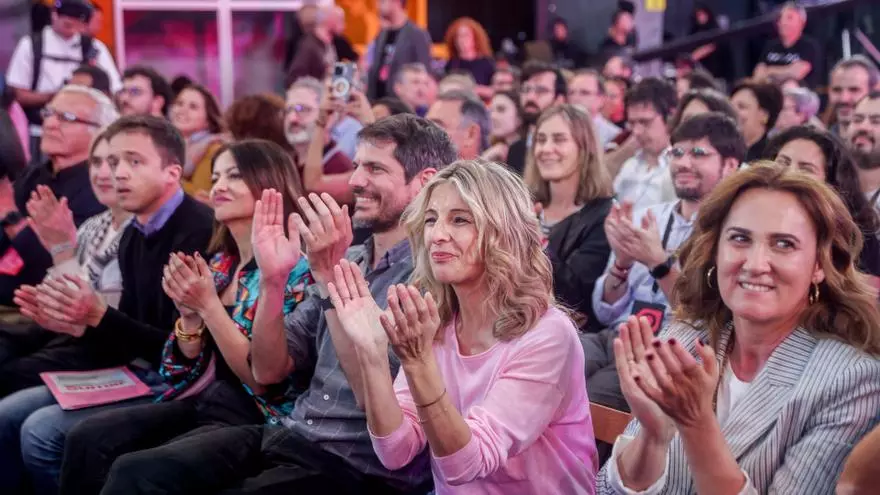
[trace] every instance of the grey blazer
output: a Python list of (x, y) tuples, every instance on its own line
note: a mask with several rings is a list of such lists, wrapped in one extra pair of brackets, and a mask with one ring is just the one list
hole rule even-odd
[(384, 57), (384, 50), (388, 34), (387, 29), (380, 32), (376, 40), (374, 58), (368, 76), (367, 96), (371, 100), (376, 99), (376, 89), (378, 84), (385, 84), (386, 96), (394, 96), (393, 89), (394, 78), (397, 73), (404, 65), (417, 62), (422, 63), (430, 72), (431, 54), (431, 39), (428, 33), (409, 20), (400, 30), (395, 41), (395, 50), (392, 58), (388, 80), (384, 83), (379, 81), (379, 73)]
[[(736, 403), (722, 431), (732, 453), (759, 493), (832, 495), (845, 459), (858, 441), (880, 421), (880, 361), (859, 351), (852, 346), (836, 340), (816, 337), (800, 327), (781, 343), (753, 381), (747, 396)], [(692, 494), (696, 492), (680, 437), (676, 435), (670, 447), (667, 481), (662, 494)], [(708, 332), (696, 330), (682, 323), (674, 323), (664, 333), (665, 338), (674, 337), (695, 356), (695, 338), (707, 341)], [(607, 463), (597, 478), (597, 494), (616, 493), (607, 480)], [(730, 341), (731, 333), (728, 329), (720, 338), (718, 355), (719, 362)], [(635, 435), (640, 426), (635, 419), (626, 429), (625, 435)]]

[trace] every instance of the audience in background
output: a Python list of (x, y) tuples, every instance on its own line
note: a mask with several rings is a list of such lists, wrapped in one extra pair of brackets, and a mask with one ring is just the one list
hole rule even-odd
[[(243, 97), (236, 100), (227, 109), (223, 118), (225, 124), (232, 139), (236, 141), (241, 141), (249, 139), (258, 139), (271, 141), (286, 151), (292, 159), (296, 160), (296, 152), (288, 141), (285, 131), (285, 123), (286, 101), (281, 97), (272, 93), (263, 93)], [(298, 172), (293, 172), (298, 176)]]
[(215, 154), (226, 140), (225, 127), (219, 105), (213, 94), (206, 87), (196, 84), (191, 84), (179, 92), (170, 109), (170, 121), (186, 141), (186, 157), (182, 171), (182, 184), (185, 192), (204, 202), (208, 203), (208, 192), (211, 188), (211, 164)]
[(754, 78), (764, 82), (777, 83), (787, 78), (793, 78), (799, 81), (803, 81), (812, 87), (816, 82), (816, 75), (822, 70), (821, 63), (822, 57), (816, 41), (803, 33), (807, 20), (807, 16), (805, 8), (790, 0), (781, 8), (777, 21), (777, 26), (778, 39), (767, 43), (753, 74)]
[(581, 326), (591, 331), (599, 331), (602, 327), (595, 317), (591, 297), (596, 280), (601, 276), (610, 254), (610, 249), (603, 225), (612, 205), (613, 188), (610, 176), (602, 161), (602, 150), (592, 129), (592, 120), (586, 112), (570, 104), (553, 107), (543, 113), (536, 126), (535, 140), (526, 162), (525, 180), (535, 199), (540, 205), (539, 220), (553, 271), (553, 290), (557, 299), (587, 319)]
[(88, 65), (83, 65), (78, 67), (72, 72), (67, 84), (78, 85), (93, 88), (101, 92), (112, 99), (112, 95), (110, 81), (108, 74), (98, 66)]
[(880, 82), (880, 71), (870, 59), (862, 55), (856, 55), (842, 60), (835, 65), (830, 74), (830, 84), (828, 96), (828, 108), (831, 113), (826, 121), (832, 131), (841, 137), (846, 137), (848, 129), (856, 103), (873, 90), (877, 89)]
[(490, 128), (489, 113), (484, 104), (471, 93), (460, 91), (450, 91), (441, 94), (428, 111), (426, 118), (436, 124), (448, 134), (450, 139), (456, 148), (459, 158), (467, 160), (479, 157), (488, 147)]
[(615, 444), (614, 454), (599, 475), (597, 494), (621, 493), (627, 490), (714, 493), (833, 493), (837, 475), (854, 445), (877, 425), (880, 405), (880, 317), (874, 292), (853, 267), (861, 247), (861, 235), (841, 199), (828, 187), (811, 177), (762, 161), (723, 180), (702, 205), (693, 234), (681, 251), (682, 271), (675, 288), (676, 320), (657, 339), (646, 318), (630, 318), (622, 327), (613, 347), (622, 390), (635, 418)]
[(602, 113), (602, 109), (606, 102), (605, 80), (597, 71), (590, 69), (584, 69), (575, 73), (573, 77), (568, 81), (568, 103), (579, 107), (591, 116), (594, 128), (599, 140), (600, 145), (603, 149), (621, 133), (621, 129), (609, 121)]
[(127, 68), (123, 75), (123, 87), (116, 96), (120, 112), (123, 116), (134, 115), (150, 115), (160, 117), (168, 116), (168, 110), (174, 99), (171, 87), (164, 77), (150, 67), (140, 66)]
[(583, 65), (585, 58), (584, 52), (579, 48), (578, 44), (570, 39), (570, 34), (567, 22), (561, 18), (557, 18), (552, 21), (550, 28), (551, 37), (549, 41), (554, 64), (561, 69), (568, 70), (574, 70)]
[(359, 61), (360, 57), (344, 33), (346, 25), (345, 18), (346, 14), (344, 9), (337, 5), (329, 7), (327, 24), (332, 37), (332, 44), (339, 61), (345, 61), (355, 63)]
[(606, 56), (612, 56), (617, 55), (629, 49), (634, 49), (638, 43), (634, 17), (631, 11), (623, 9), (618, 9), (612, 16), (610, 25), (607, 31), (607, 35), (599, 47), (600, 52)]
[(513, 92), (496, 92), (489, 105), (490, 129), (489, 138), (490, 147), (481, 155), (485, 160), (506, 163), (509, 150), (511, 145), (523, 137), (523, 120), (522, 109), (519, 103), (519, 96)]
[[(68, 435), (65, 442), (65, 461), (61, 477), (64, 494), (98, 494), (117, 458), (120, 466), (128, 462), (126, 454), (166, 444), (185, 449), (184, 438), (197, 438), (197, 429), (210, 425), (214, 427), (275, 422), (291, 413), (296, 394), (302, 391), (302, 383), (285, 382), (266, 388), (255, 381), (248, 359), (255, 307), (260, 300), (260, 271), (254, 258), (254, 249), (264, 242), (276, 216), (282, 218), (299, 211), (295, 200), (303, 195), (289, 154), (279, 146), (263, 140), (246, 140), (221, 148), (213, 163), (211, 199), (216, 222), (207, 257), (174, 254), (166, 266), (163, 289), (176, 305), (180, 316), (163, 349), (160, 373), (170, 387), (157, 397), (158, 403), (123, 408), (97, 414), (79, 423)], [(309, 266), (305, 257), (301, 257), (283, 279), (283, 315), (290, 315), (303, 299), (310, 283)]]
[(630, 86), (628, 80), (617, 77), (610, 77), (603, 72), (603, 77), (605, 77), (605, 85), (606, 101), (602, 109), (602, 115), (613, 124), (619, 127), (623, 127), (626, 122), (626, 116), (624, 98)]
[(431, 67), (431, 36), (408, 19), (405, 9), (405, 0), (383, 0), (378, 3), (378, 12), (383, 28), (375, 40), (375, 55), (367, 76), (367, 96), (372, 101), (385, 96), (394, 96), (395, 77), (402, 67), (411, 63), (421, 63), (423, 67)]
[(682, 122), (693, 116), (710, 112), (719, 112), (731, 117), (735, 122), (738, 116), (729, 99), (723, 94), (717, 91), (710, 89), (689, 90), (680, 100), (677, 108), (669, 126), (670, 129), (675, 129)]
[(384, 97), (375, 101), (371, 109), (375, 119), (378, 120), (390, 116), (406, 113), (414, 113), (413, 109), (401, 100), (394, 97)]
[(517, 67), (511, 67), (507, 68), (497, 68), (492, 78), (491, 84), (494, 93), (510, 91), (517, 92), (520, 82), (521, 73)]
[(758, 160), (763, 154), (770, 132), (773, 128), (783, 105), (783, 96), (779, 88), (772, 84), (750, 81), (743, 81), (736, 85), (731, 93), (731, 101), (737, 112), (738, 117), (739, 129), (745, 139), (748, 146), (746, 161)]
[(633, 80), (634, 70), (634, 63), (632, 59), (627, 56), (621, 55), (612, 55), (605, 63), (602, 70), (602, 74), (606, 79), (619, 78), (629, 81)]
[[(592, 493), (597, 460), (576, 329), (569, 318), (553, 304), (551, 266), (542, 251), (541, 238), (529, 195), (520, 178), (499, 164), (461, 160), (440, 171), (415, 198), (404, 219), (414, 260), (414, 280), (427, 294), (424, 298), (416, 287), (397, 284), (389, 289), (386, 302), (395, 323), (380, 310), (356, 264), (342, 260), (336, 268), (335, 282), (328, 287), (338, 318), (356, 354), (364, 387), (363, 401), (373, 448), (386, 469), (400, 469), (410, 464), (429, 446), (435, 488), (440, 494), (463, 490), (484, 493), (507, 493), (511, 477), (518, 477), (517, 491), (540, 493)], [(389, 342), (402, 367), (395, 381), (386, 364)]]
[(298, 43), (296, 52), (287, 73), (285, 84), (289, 85), (303, 77), (312, 77), (319, 80), (323, 80), (337, 60), (337, 55), (333, 43), (334, 36), (331, 31), (330, 18), (333, 7), (321, 7), (313, 5), (305, 5), (296, 13), (304, 34)]
[(613, 206), (605, 222), (605, 232), (613, 253), (603, 275), (597, 280), (592, 295), (593, 310), (600, 325), (607, 328), (598, 333), (585, 336), (583, 340), (587, 362), (587, 377), (588, 393), (592, 400), (618, 409), (629, 410), (621, 394), (612, 346), (619, 327), (633, 315), (650, 317), (655, 334), (673, 314), (671, 295), (673, 287), (681, 272), (676, 253), (690, 236), (700, 208), (709, 194), (727, 176), (735, 173), (743, 159), (746, 148), (733, 120), (721, 113), (707, 113), (684, 121), (671, 135), (670, 167), (677, 199), (639, 211), (626, 202)]
[[(13, 291), (23, 284), (36, 284), (40, 282), (51, 265), (51, 256), (41, 245), (35, 232), (28, 226), (26, 204), (39, 185), (48, 186), (56, 197), (65, 197), (77, 226), (106, 208), (98, 202), (89, 184), (88, 158), (91, 141), (101, 128), (113, 122), (117, 115), (111, 101), (103, 94), (94, 89), (73, 85), (63, 87), (42, 110), (41, 151), (48, 159), (45, 163), (29, 166), (13, 183), (8, 180), (0, 181), (0, 254), (8, 265), (0, 275), (0, 304), (12, 306)], [(0, 398), (16, 389), (5, 385), (5, 380), (16, 381), (15, 372), (5, 368), (0, 375)]]
[(646, 78), (627, 92), (625, 99), (627, 115), (627, 125), (638, 144), (638, 150), (634, 156), (625, 162), (614, 180), (615, 194), (619, 201), (625, 201), (631, 204), (635, 210), (641, 210), (645, 208), (670, 201), (676, 197), (669, 171), (667, 156), (663, 153), (669, 145), (669, 131), (667, 125), (678, 103), (674, 87), (670, 83), (654, 78)]
[(522, 84), (520, 88), (520, 103), (523, 110), (524, 123), (526, 127), (524, 137), (511, 145), (508, 153), (507, 164), (513, 170), (522, 175), (525, 167), (525, 159), (532, 143), (534, 127), (542, 112), (552, 106), (565, 102), (567, 94), (567, 87), (566, 82), (559, 70), (548, 64), (539, 62), (528, 62), (523, 69)]
[(706, 89), (719, 90), (719, 85), (715, 78), (709, 73), (703, 70), (694, 70), (688, 75), (681, 77), (677, 77), (675, 83), (678, 96), (681, 99), (689, 90)]
[(854, 109), (846, 140), (854, 156), (860, 185), (863, 194), (868, 198), (871, 205), (876, 209), (880, 209), (878, 201), (880, 197), (880, 92), (873, 91), (858, 101)]
[[(468, 16), (453, 21), (447, 30), (444, 40), (449, 56), (449, 60), (446, 66), (447, 73), (454, 71), (463, 71), (469, 73), (473, 78), (476, 84), (475, 90), (478, 96), (485, 100), (489, 99), (493, 93), (491, 86), (494, 71), (493, 52), (488, 35), (483, 27), (476, 21)], [(441, 94), (444, 89), (440, 89)]]
[[(719, 79), (728, 80), (731, 69), (730, 65), (731, 53), (730, 47), (726, 42), (720, 43), (711, 43), (699, 46), (690, 53), (690, 57), (710, 74)], [(706, 1), (695, 2), (691, 23), (690, 34), (700, 34), (717, 30), (721, 27), (715, 14)]]
[(780, 132), (792, 127), (801, 125), (819, 123), (814, 120), (818, 112), (820, 104), (818, 96), (807, 88), (794, 88), (792, 89), (787, 89), (783, 91), (783, 104), (774, 128), (774, 132)]
[(426, 68), (423, 64), (417, 62), (405, 65), (400, 70), (394, 77), (394, 93), (403, 103), (407, 105), (418, 115), (423, 117), (427, 112), (427, 110), (433, 102), (429, 97), (429, 86), (431, 77)]
[(443, 77), (438, 83), (438, 93), (452, 92), (452, 91), (472, 93), (474, 96), (478, 96), (476, 91), (477, 87), (476, 82), (473, 77), (469, 72), (463, 72), (457, 70)]

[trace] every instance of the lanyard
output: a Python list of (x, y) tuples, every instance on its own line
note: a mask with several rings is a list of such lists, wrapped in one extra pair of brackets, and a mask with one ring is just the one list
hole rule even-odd
[[(674, 221), (674, 209), (670, 214), (668, 221), (667, 221), (662, 239), (662, 243), (661, 246), (665, 252), (671, 232)], [(657, 280), (655, 280), (652, 287), (652, 290), (655, 295), (659, 289), (659, 284)]]

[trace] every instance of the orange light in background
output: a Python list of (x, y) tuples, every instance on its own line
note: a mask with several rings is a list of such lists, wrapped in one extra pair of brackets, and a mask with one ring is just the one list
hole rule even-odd
[(91, 0), (92, 4), (98, 6), (103, 12), (103, 19), (102, 26), (96, 37), (106, 45), (110, 51), (115, 56), (115, 45), (114, 29), (113, 0)]

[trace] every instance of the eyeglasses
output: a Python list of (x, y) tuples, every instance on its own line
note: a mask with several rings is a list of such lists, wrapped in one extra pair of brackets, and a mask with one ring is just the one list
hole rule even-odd
[(139, 96), (145, 93), (143, 89), (136, 87), (123, 87), (118, 93), (119, 95), (126, 94), (135, 97)]
[(688, 155), (693, 159), (698, 160), (708, 158), (719, 153), (712, 152), (702, 147), (694, 147), (689, 150), (681, 147), (672, 147), (667, 150), (667, 155), (671, 158), (680, 159)]
[(554, 90), (541, 86), (523, 85), (520, 89), (521, 95), (527, 95), (533, 93), (537, 96), (544, 96), (551, 93)]
[(285, 108), (287, 113), (294, 112), (300, 115), (309, 114), (317, 110), (313, 107), (305, 105), (297, 104), (295, 105), (289, 105)]
[(101, 125), (95, 122), (79, 118), (74, 113), (70, 112), (59, 111), (49, 107), (45, 107), (40, 111), (40, 115), (44, 121), (45, 120), (54, 115), (60, 122), (67, 123), (78, 123), (94, 127), (101, 127)]

